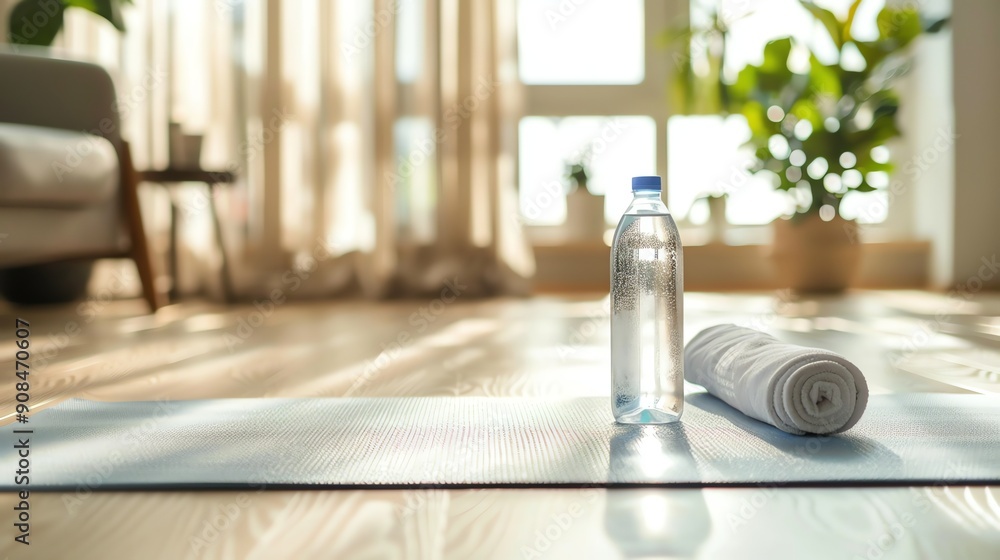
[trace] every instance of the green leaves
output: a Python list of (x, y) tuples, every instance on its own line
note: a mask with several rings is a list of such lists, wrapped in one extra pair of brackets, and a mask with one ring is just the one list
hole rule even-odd
[(838, 20), (836, 16), (830, 11), (820, 7), (809, 1), (804, 1), (803, 4), (817, 20), (821, 22), (826, 29), (834, 43), (838, 49), (843, 45), (845, 38), (845, 33), (844, 24)]
[(9, 42), (16, 45), (29, 45), (44, 46), (51, 45), (63, 24), (65, 6), (58, 0), (21, 0), (12, 9), (9, 17), (8, 38)]
[(925, 33), (937, 33), (944, 29), (949, 22), (949, 18), (945, 18), (937, 20), (922, 20), (923, 25)]
[(880, 11), (877, 17), (877, 23), (880, 39), (884, 41), (890, 40), (895, 42), (898, 49), (906, 46), (922, 32), (923, 28), (918, 11), (912, 7), (896, 8), (886, 6)]
[(813, 126), (813, 130), (822, 126), (824, 118), (820, 110), (815, 101), (811, 98), (802, 98), (795, 102), (789, 112), (793, 116), (800, 120), (806, 120)]
[(774, 74), (790, 73), (787, 67), (787, 62), (791, 49), (791, 38), (784, 38), (768, 42), (764, 49), (764, 57), (760, 69), (763, 73)]
[(850, 145), (860, 148), (868, 147), (872, 147), (883, 144), (889, 140), (900, 135), (900, 131), (895, 123), (895, 114), (885, 114), (874, 119), (870, 127), (864, 130), (848, 133), (847, 139)]
[(843, 85), (838, 74), (840, 68), (835, 66), (826, 66), (820, 63), (813, 54), (810, 58), (809, 86), (816, 94), (823, 95), (839, 99), (843, 94)]
[(9, 20), (8, 36), (11, 43), (15, 44), (45, 46), (51, 45), (63, 25), (65, 9), (72, 7), (84, 9), (105, 19), (120, 31), (125, 32), (125, 25), (121, 9), (124, 4), (132, 4), (132, 0), (21, 0), (12, 9)]
[(764, 59), (761, 65), (756, 68), (755, 84), (756, 98), (764, 102), (766, 98), (771, 97), (765, 101), (772, 104), (778, 103), (783, 91), (787, 85), (795, 79), (793, 72), (788, 68), (787, 63), (792, 47), (791, 38), (783, 38), (768, 43), (764, 49)]
[(89, 11), (107, 20), (117, 29), (122, 32), (126, 31), (124, 20), (121, 13), (122, 4), (130, 4), (132, 0), (61, 0), (69, 7), (78, 7)]
[[(719, 72), (722, 59), (697, 61), (707, 71), (694, 72), (689, 58), (677, 67), (678, 86), (702, 115), (717, 109), (718, 113), (744, 115), (752, 135), (747, 144), (757, 159), (750, 169), (770, 179), (777, 190), (800, 188), (803, 181), (808, 183), (813, 196), (813, 210), (825, 203), (835, 203), (849, 191), (870, 192), (877, 189), (869, 183), (871, 172), (888, 173), (894, 168), (890, 161), (875, 161), (870, 153), (900, 135), (896, 117), (900, 101), (893, 88), (896, 80), (910, 69), (911, 61), (907, 49), (921, 34), (943, 30), (948, 20), (927, 21), (910, 3), (900, 7), (893, 4), (877, 14), (878, 37), (866, 42), (855, 39), (851, 31), (863, 0), (853, 0), (844, 19), (809, 0), (799, 2), (827, 32), (841, 56), (835, 64), (824, 64), (810, 51), (808, 69), (789, 70), (788, 58), (810, 48), (812, 44), (797, 44), (791, 36), (774, 40), (764, 46), (761, 63), (743, 66), (731, 84)], [(725, 44), (727, 29), (714, 25), (701, 32)], [(788, 149), (773, 155), (769, 143), (776, 134), (788, 142)], [(787, 156), (794, 151), (802, 152), (793, 159), (801, 165), (794, 165)], [(826, 180), (828, 174), (839, 174), (839, 180)], [(807, 172), (814, 161), (823, 165), (812, 166), (812, 174)], [(706, 48), (705, 52), (725, 52)]]
[(752, 137), (756, 139), (761, 138), (766, 144), (766, 138), (770, 133), (771, 124), (766, 117), (766, 108), (760, 103), (756, 101), (747, 101), (741, 108), (740, 113), (744, 116), (751, 131)]
[(852, 29), (854, 20), (858, 9), (863, 1), (864, 0), (854, 0), (849, 8), (847, 17), (843, 27), (844, 31), (844, 43), (852, 39)]

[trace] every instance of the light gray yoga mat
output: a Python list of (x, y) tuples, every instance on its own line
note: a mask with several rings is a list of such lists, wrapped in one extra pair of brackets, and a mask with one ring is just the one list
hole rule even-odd
[[(3, 430), (12, 441), (0, 451), (3, 473), (15, 472), (14, 436), (31, 437), (31, 490), (278, 487), (537, 486), (637, 485), (694, 486), (777, 484), (799, 486), (970, 483), (1000, 482), (1000, 400), (988, 396), (914, 394), (873, 396), (863, 420), (852, 430), (833, 437), (793, 436), (744, 416), (708, 394), (689, 394), (682, 424), (654, 427), (614, 425), (606, 399), (434, 398), (255, 399), (110, 403), (72, 400), (32, 416), (30, 423), (8, 426)], [(12, 490), (13, 476), (4, 476), (2, 490)], [(33, 429), (33, 434), (12, 434), (13, 429)]]

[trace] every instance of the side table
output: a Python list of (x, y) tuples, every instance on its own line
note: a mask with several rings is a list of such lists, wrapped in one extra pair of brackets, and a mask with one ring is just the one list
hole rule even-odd
[[(169, 189), (173, 185), (186, 182), (204, 183), (207, 187), (209, 204), (215, 235), (219, 248), (221, 260), (221, 280), (223, 295), (226, 302), (234, 301), (234, 293), (220, 220), (215, 201), (214, 190), (217, 186), (235, 183), (236, 176), (233, 172), (198, 169), (167, 168), (156, 170), (142, 170), (136, 172), (140, 181), (159, 184)], [(171, 209), (169, 259), (170, 271), (173, 280), (169, 294), (171, 299), (176, 299), (178, 292), (177, 288), (178, 274), (178, 229), (177, 225), (178, 211), (177, 205), (171, 196)]]

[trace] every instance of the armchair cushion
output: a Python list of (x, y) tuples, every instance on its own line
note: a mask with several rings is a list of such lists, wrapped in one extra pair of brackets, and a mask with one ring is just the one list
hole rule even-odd
[(105, 201), (116, 193), (120, 181), (118, 156), (112, 144), (105, 138), (83, 132), (19, 124), (0, 123), (0, 206), (49, 207), (70, 207), (90, 205)]

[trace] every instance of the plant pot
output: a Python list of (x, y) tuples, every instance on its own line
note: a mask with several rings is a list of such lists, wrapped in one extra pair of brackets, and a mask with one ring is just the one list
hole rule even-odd
[(772, 223), (774, 235), (772, 257), (781, 285), (802, 292), (841, 292), (850, 284), (860, 266), (861, 246), (858, 240), (858, 227), (856, 222), (846, 220), (838, 216), (828, 222), (822, 220), (818, 215), (811, 214), (793, 219), (778, 219)]
[(566, 231), (569, 237), (574, 240), (602, 240), (607, 227), (604, 212), (604, 196), (594, 195), (583, 185), (566, 195), (567, 211), (567, 216), (565, 224)]
[(172, 168), (188, 170), (200, 168), (200, 159), (203, 141), (203, 135), (199, 134), (190, 134), (184, 133), (179, 123), (170, 123), (169, 128), (169, 163)]
[(725, 232), (728, 226), (726, 219), (727, 198), (724, 196), (709, 196), (707, 199), (709, 210), (709, 243), (724, 243), (725, 239)]

